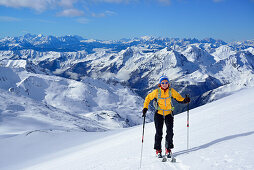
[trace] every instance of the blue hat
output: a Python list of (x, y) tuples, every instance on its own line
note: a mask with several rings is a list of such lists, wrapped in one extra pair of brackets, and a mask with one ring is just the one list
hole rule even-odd
[(159, 83), (160, 85), (163, 80), (167, 80), (169, 83), (169, 80), (167, 76), (163, 75), (164, 76), (161, 76), (159, 80)]

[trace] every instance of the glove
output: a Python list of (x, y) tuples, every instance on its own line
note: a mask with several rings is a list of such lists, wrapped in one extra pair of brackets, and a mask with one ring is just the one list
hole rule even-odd
[(183, 101), (183, 103), (189, 103), (190, 101), (190, 97), (188, 96), (187, 95)]
[(143, 112), (142, 118), (143, 117), (147, 116), (146, 115), (146, 112), (149, 110), (146, 108), (144, 108), (142, 112)]

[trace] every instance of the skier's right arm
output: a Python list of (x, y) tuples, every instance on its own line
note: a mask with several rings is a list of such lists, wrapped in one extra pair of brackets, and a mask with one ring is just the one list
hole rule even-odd
[(143, 111), (142, 110), (143, 114), (142, 117), (145, 117), (146, 116), (146, 112), (147, 112), (150, 101), (154, 99), (157, 95), (158, 91), (157, 93), (158, 90), (156, 89), (150, 93), (146, 96), (144, 104)]
[(147, 110), (150, 102), (150, 101), (157, 97), (158, 93), (158, 89), (156, 89), (154, 90), (146, 96), (144, 104), (144, 107), (142, 108), (147, 108)]

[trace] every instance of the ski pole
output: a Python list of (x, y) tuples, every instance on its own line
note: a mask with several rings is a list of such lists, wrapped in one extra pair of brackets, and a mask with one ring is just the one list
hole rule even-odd
[(141, 169), (142, 159), (143, 148), (144, 136), (145, 122), (145, 117), (147, 116), (144, 116), (143, 125), (142, 139), (141, 153), (140, 163), (140, 167)]
[[(189, 103), (187, 103), (187, 153), (189, 153)], [(186, 97), (189, 97), (189, 95), (186, 95)]]

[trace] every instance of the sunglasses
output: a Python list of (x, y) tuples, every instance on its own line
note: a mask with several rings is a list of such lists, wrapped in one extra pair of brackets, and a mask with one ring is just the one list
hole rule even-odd
[(168, 82), (163, 82), (160, 84), (165, 85), (163, 84), (168, 84)]

